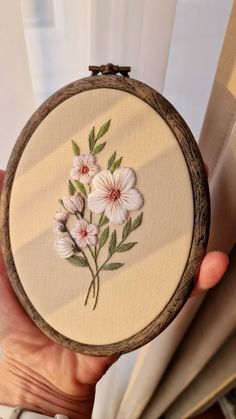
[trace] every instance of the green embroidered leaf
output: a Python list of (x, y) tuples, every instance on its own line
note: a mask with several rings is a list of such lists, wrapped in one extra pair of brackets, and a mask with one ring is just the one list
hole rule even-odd
[(84, 186), (79, 180), (76, 180), (74, 181), (77, 187), (80, 191), (80, 192), (86, 196), (87, 196), (87, 194), (86, 190)]
[(75, 155), (79, 155), (80, 153), (80, 149), (76, 142), (72, 140), (71, 139), (72, 146), (72, 150), (74, 154)]
[(137, 243), (138, 242), (131, 242), (123, 244), (122, 244), (117, 247), (116, 250), (118, 252), (124, 252), (129, 250), (133, 248)]
[(109, 226), (105, 228), (100, 237), (99, 242), (99, 249), (101, 249), (105, 244), (108, 238), (109, 234)]
[(89, 143), (89, 147), (90, 151), (92, 151), (94, 147), (96, 141), (95, 138), (95, 128), (93, 127), (89, 134), (89, 138), (88, 139)]
[(74, 195), (76, 191), (76, 189), (72, 182), (69, 180), (68, 189), (70, 195)]
[(66, 259), (68, 261), (72, 264), (78, 266), (83, 267), (87, 267), (88, 265), (87, 261), (84, 257), (75, 255), (72, 256)]
[(141, 225), (143, 217), (143, 212), (141, 212), (134, 221), (131, 228), (131, 231), (133, 231)]
[(103, 226), (109, 222), (109, 219), (103, 214), (105, 213), (102, 213), (99, 220), (98, 227), (102, 227)]
[(110, 169), (111, 172), (114, 173), (114, 171), (118, 169), (120, 167), (122, 160), (123, 157), (121, 156), (117, 161), (113, 163), (112, 167)]
[(105, 135), (105, 134), (108, 130), (110, 125), (111, 119), (109, 120), (102, 125), (99, 130), (96, 138), (96, 141), (101, 138), (101, 137)]
[(116, 250), (117, 238), (116, 230), (115, 229), (112, 233), (109, 244), (109, 254), (112, 255), (115, 251)]
[(116, 156), (116, 151), (114, 151), (114, 152), (110, 158), (109, 158), (107, 167), (108, 171), (112, 166), (115, 160)]
[(94, 148), (93, 153), (95, 155), (101, 152), (104, 148), (106, 144), (106, 142), (102, 143), (98, 145)]
[(126, 239), (128, 236), (130, 232), (131, 228), (131, 224), (132, 222), (130, 217), (127, 222), (125, 224), (123, 228), (122, 235), (122, 239)]
[(105, 266), (101, 269), (104, 270), (112, 270), (110, 271), (116, 270), (123, 266), (124, 264), (125, 263), (114, 262), (112, 263), (111, 263), (104, 265)]

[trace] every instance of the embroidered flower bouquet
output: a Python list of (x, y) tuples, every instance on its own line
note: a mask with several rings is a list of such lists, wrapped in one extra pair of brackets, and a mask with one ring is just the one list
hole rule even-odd
[[(129, 211), (139, 211), (144, 204), (142, 194), (135, 188), (136, 178), (135, 172), (131, 168), (121, 167), (122, 157), (118, 157), (115, 150), (107, 163), (107, 167), (102, 170), (97, 163), (97, 155), (106, 147), (106, 141), (102, 142), (110, 127), (111, 119), (102, 125), (96, 135), (94, 126), (88, 136), (89, 154), (81, 154), (78, 144), (72, 140), (72, 148), (74, 156), (73, 166), (71, 170), (68, 190), (69, 194), (60, 200), (61, 208), (55, 215), (54, 229), (57, 235), (55, 243), (55, 249), (60, 256), (70, 263), (80, 267), (89, 269), (91, 278), (84, 304), (87, 305), (90, 295), (93, 300), (93, 309), (97, 307), (102, 271), (111, 271), (119, 269), (124, 265), (117, 257), (120, 253), (129, 251), (136, 245), (137, 241), (130, 241), (130, 236), (142, 223), (143, 212), (139, 213), (133, 220), (129, 215)], [(100, 250), (107, 247), (107, 255), (105, 259), (101, 259)], [(123, 224), (121, 237), (118, 236), (115, 226)], [(73, 216), (73, 226), (69, 227), (68, 222)], [(98, 221), (94, 222), (94, 216)]]

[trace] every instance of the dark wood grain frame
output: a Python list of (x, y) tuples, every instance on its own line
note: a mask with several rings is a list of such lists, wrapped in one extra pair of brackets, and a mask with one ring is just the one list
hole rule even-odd
[[(22, 131), (16, 143), (9, 160), (5, 177), (1, 199), (1, 239), (4, 258), (11, 283), (18, 298), (25, 310), (33, 321), (44, 333), (57, 342), (75, 351), (87, 354), (101, 356), (125, 353), (134, 350), (150, 341), (165, 329), (179, 312), (188, 298), (198, 275), (201, 262), (205, 254), (208, 240), (210, 219), (210, 204), (207, 178), (204, 165), (198, 147), (190, 130), (180, 115), (170, 103), (160, 94), (153, 89), (139, 81), (126, 77), (110, 75), (100, 75), (82, 79), (71, 83), (58, 91), (45, 101), (32, 116)], [(175, 136), (185, 158), (192, 184), (194, 208), (194, 221), (191, 247), (184, 271), (175, 293), (160, 314), (148, 325), (138, 333), (122, 341), (103, 345), (90, 345), (77, 342), (62, 335), (48, 324), (34, 308), (25, 291), (19, 278), (12, 253), (9, 226), (9, 207), (12, 187), (16, 170), (22, 154), (33, 133), (48, 114), (63, 102), (75, 95), (85, 91), (101, 88), (108, 88), (117, 89), (134, 95), (148, 104), (163, 118)]]

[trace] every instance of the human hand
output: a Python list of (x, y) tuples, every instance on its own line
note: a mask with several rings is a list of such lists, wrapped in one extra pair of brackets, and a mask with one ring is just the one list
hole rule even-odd
[[(0, 311), (0, 340), (3, 350), (3, 355), (0, 367), (0, 403), (12, 406), (21, 405), (29, 409), (36, 410), (49, 415), (59, 413), (67, 415), (73, 419), (90, 418), (94, 401), (96, 384), (106, 371), (118, 357), (96, 357), (79, 354), (72, 351), (51, 340), (41, 332), (29, 318), (18, 301), (13, 291), (7, 274), (2, 255), (0, 253), (0, 294), (1, 298)], [(212, 287), (221, 279), (228, 265), (228, 257), (221, 252), (211, 252), (206, 255), (201, 265), (199, 276), (192, 295), (198, 294)], [(4, 172), (0, 170), (0, 188), (2, 185)]]

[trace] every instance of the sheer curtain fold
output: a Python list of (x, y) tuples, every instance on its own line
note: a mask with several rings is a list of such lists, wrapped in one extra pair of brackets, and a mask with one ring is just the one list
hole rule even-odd
[[(236, 343), (236, 333), (234, 333), (222, 346), (211, 359), (204, 369), (199, 374), (193, 382), (189, 385), (185, 391), (170, 407), (165, 413), (165, 419), (188, 418), (192, 417), (209, 407), (234, 386), (236, 385), (236, 370), (235, 363)], [(236, 267), (235, 262), (235, 251), (233, 256), (234, 260), (234, 268)]]
[(0, 99), (0, 134), (1, 142), (0, 167), (5, 168), (7, 163), (8, 157), (17, 138), (26, 121), (34, 109), (35, 106), (30, 72), (24, 35), (24, 31), (19, 0), (13, 0), (10, 2), (1, 2), (0, 25), (0, 47), (1, 53), (0, 82), (0, 88), (1, 92)]
[[(151, 401), (143, 415), (143, 419), (154, 419), (160, 416), (170, 405), (173, 413), (172, 402), (182, 393), (182, 405), (188, 405), (188, 396), (189, 392), (188, 388), (195, 384), (192, 384), (207, 364), (221, 347), (228, 340), (235, 330), (236, 318), (236, 307), (235, 303), (236, 287), (236, 283), (235, 279), (236, 273), (236, 260), (233, 256), (231, 269), (222, 282), (213, 290), (209, 292), (191, 325), (174, 357), (173, 361), (167, 369)], [(176, 408), (174, 413), (178, 415)], [(232, 358), (235, 355), (231, 353)], [(182, 417), (181, 415), (175, 417)]]

